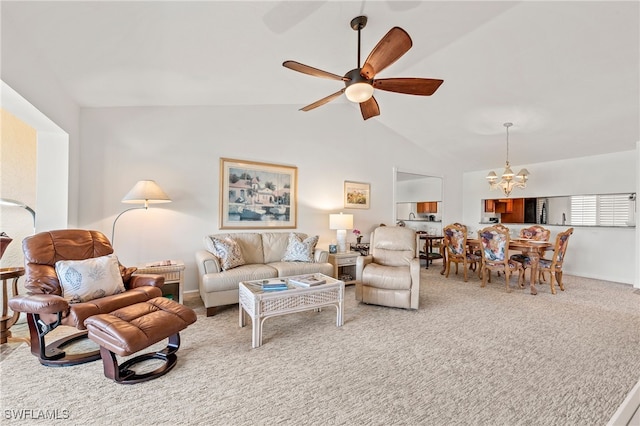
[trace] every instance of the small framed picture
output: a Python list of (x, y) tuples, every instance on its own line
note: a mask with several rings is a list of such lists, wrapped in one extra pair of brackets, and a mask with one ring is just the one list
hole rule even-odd
[(334, 254), (338, 253), (337, 252), (337, 245), (335, 244), (330, 244), (329, 247), (329, 253)]
[(344, 181), (344, 208), (365, 209), (369, 209), (370, 203), (370, 184), (366, 183), (358, 182)]

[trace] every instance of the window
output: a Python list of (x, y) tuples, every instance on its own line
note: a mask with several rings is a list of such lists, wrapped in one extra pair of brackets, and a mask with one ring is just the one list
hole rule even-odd
[(570, 196), (571, 217), (570, 221), (572, 225), (601, 226), (626, 226), (629, 221), (629, 207), (630, 203), (628, 194), (609, 194), (605, 195), (594, 195)]

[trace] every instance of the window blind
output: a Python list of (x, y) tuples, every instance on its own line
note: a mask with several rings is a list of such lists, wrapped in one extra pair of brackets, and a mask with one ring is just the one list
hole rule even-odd
[(620, 226), (626, 226), (629, 219), (629, 203), (628, 196), (624, 194), (611, 194), (607, 195), (595, 195), (571, 196), (570, 209), (571, 207), (571, 224), (576, 225), (581, 225)]

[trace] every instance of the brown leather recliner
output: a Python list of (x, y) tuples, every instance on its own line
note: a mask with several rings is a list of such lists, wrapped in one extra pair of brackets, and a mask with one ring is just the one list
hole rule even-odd
[[(160, 287), (164, 284), (164, 277), (156, 275), (132, 275), (136, 268), (126, 268), (120, 265), (120, 270), (126, 290), (125, 292), (79, 303), (70, 303), (62, 297), (62, 290), (55, 269), (56, 262), (60, 260), (81, 260), (113, 254), (113, 249), (108, 239), (98, 231), (73, 229), (44, 232), (23, 239), (23, 249), (25, 260), (25, 286), (28, 291), (27, 295), (19, 295), (9, 300), (9, 306), (13, 311), (26, 313), (30, 333), (31, 351), (43, 365), (54, 366), (74, 365), (100, 359), (99, 349), (83, 353), (66, 353), (63, 348), (88, 336), (84, 321), (91, 316), (114, 311), (123, 307), (146, 301), (163, 295)], [(80, 331), (47, 344), (44, 337), (59, 325), (73, 327)]]

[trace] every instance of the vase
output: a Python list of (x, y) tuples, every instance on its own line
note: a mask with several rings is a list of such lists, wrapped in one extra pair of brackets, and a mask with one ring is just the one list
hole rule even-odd
[(362, 236), (359, 236), (355, 239), (357, 240), (357, 244), (361, 244), (362, 238)]

